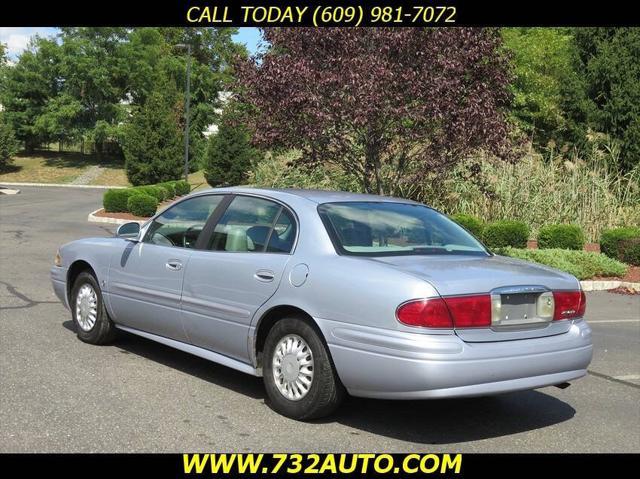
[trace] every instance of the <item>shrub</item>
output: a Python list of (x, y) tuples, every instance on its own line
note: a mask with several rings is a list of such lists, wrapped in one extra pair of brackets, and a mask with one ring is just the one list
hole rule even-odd
[(574, 250), (583, 250), (585, 240), (583, 231), (578, 225), (560, 224), (554, 224), (541, 227), (538, 234), (538, 247), (542, 249), (556, 248)]
[(167, 199), (175, 198), (176, 194), (175, 182), (165, 182), (158, 185), (166, 189), (167, 191)]
[(624, 227), (622, 228), (616, 228), (604, 231), (600, 238), (600, 245), (602, 253), (603, 253), (612, 258), (622, 259), (623, 253), (623, 241), (640, 238), (640, 227)]
[(478, 218), (474, 216), (466, 214), (455, 214), (450, 216), (450, 218), (465, 228), (477, 237), (480, 238), (484, 227), (483, 222)]
[(181, 196), (189, 194), (191, 190), (191, 187), (189, 183), (185, 180), (179, 180), (174, 182), (175, 187), (176, 195)]
[(124, 189), (110, 189), (105, 192), (103, 196), (103, 206), (106, 212), (128, 212), (128, 199), (135, 193), (137, 193), (135, 189), (131, 188)]
[(160, 202), (165, 200), (168, 196), (168, 191), (164, 188), (160, 186), (156, 185), (146, 185), (144, 186), (139, 186), (134, 188), (135, 191), (149, 195), (154, 197)]
[(17, 153), (19, 145), (15, 137), (14, 132), (10, 125), (3, 120), (2, 115), (0, 115), (0, 171), (10, 164), (13, 156)]
[(526, 247), (527, 242), (529, 235), (529, 229), (527, 225), (519, 221), (505, 220), (501, 220), (485, 225), (482, 237), (487, 246), (491, 248), (497, 248), (510, 246), (517, 248), (522, 248)]
[(625, 263), (637, 266), (640, 266), (640, 238), (631, 238), (633, 239), (624, 240), (620, 242), (620, 248), (622, 256), (621, 260), (625, 262)]
[(251, 146), (249, 133), (243, 125), (235, 124), (228, 113), (223, 116), (218, 132), (210, 137), (205, 160), (204, 175), (209, 185), (214, 186), (242, 184), (246, 180), (247, 173), (259, 157), (258, 151)]
[(625, 275), (628, 268), (625, 264), (610, 258), (605, 255), (600, 253), (560, 249), (540, 249), (536, 250), (528, 249), (504, 248), (498, 250), (499, 254), (534, 262), (549, 266), (571, 274), (581, 280), (589, 279), (595, 276), (608, 277), (621, 277)]
[(131, 214), (142, 217), (151, 217), (156, 211), (158, 206), (158, 202), (157, 198), (151, 195), (142, 193), (136, 193), (128, 198), (128, 209)]

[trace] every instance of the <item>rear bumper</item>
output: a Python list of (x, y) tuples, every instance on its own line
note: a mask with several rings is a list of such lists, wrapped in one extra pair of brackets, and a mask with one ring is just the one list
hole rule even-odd
[(484, 343), (466, 343), (454, 334), (433, 335), (381, 330), (323, 320), (318, 320), (329, 346), (338, 374), (349, 393), (355, 396), (395, 399), (416, 399), (477, 396), (532, 389), (557, 384), (584, 376), (592, 357), (591, 330), (585, 321), (574, 322), (566, 333), (541, 338)]
[(67, 270), (64, 268), (55, 266), (50, 269), (50, 274), (53, 290), (56, 295), (68, 310), (69, 308), (67, 294), (66, 282)]

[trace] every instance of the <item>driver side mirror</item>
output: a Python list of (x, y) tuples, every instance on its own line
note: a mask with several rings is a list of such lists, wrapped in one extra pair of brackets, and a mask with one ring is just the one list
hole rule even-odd
[(140, 232), (140, 224), (136, 222), (129, 222), (124, 224), (123, 224), (118, 227), (116, 233), (116, 237), (132, 240), (137, 240), (139, 236)]

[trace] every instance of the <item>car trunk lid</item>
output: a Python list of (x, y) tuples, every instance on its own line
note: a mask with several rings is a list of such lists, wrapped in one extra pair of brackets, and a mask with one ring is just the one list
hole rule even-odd
[(546, 301), (552, 291), (579, 289), (579, 284), (573, 276), (547, 267), (511, 258), (496, 256), (435, 255), (433, 256), (393, 256), (373, 259), (418, 277), (428, 282), (445, 298), (455, 296), (490, 294), (492, 302), (492, 323), (490, 328), (455, 328), (456, 334), (466, 342), (483, 342), (527, 339), (566, 333), (570, 327), (572, 321), (554, 321), (550, 318), (539, 315), (539, 305)]

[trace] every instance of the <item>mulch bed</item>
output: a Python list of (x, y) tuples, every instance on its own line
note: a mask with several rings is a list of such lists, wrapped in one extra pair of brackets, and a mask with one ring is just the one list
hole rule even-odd
[(107, 212), (103, 209), (99, 209), (94, 215), (98, 217), (103, 217), (119, 219), (134, 221), (144, 221), (148, 219), (144, 217), (139, 217), (127, 212)]
[(612, 281), (617, 281), (619, 280), (625, 282), (640, 283), (640, 266), (630, 266), (627, 273), (624, 277), (596, 277), (592, 278), (593, 280)]

